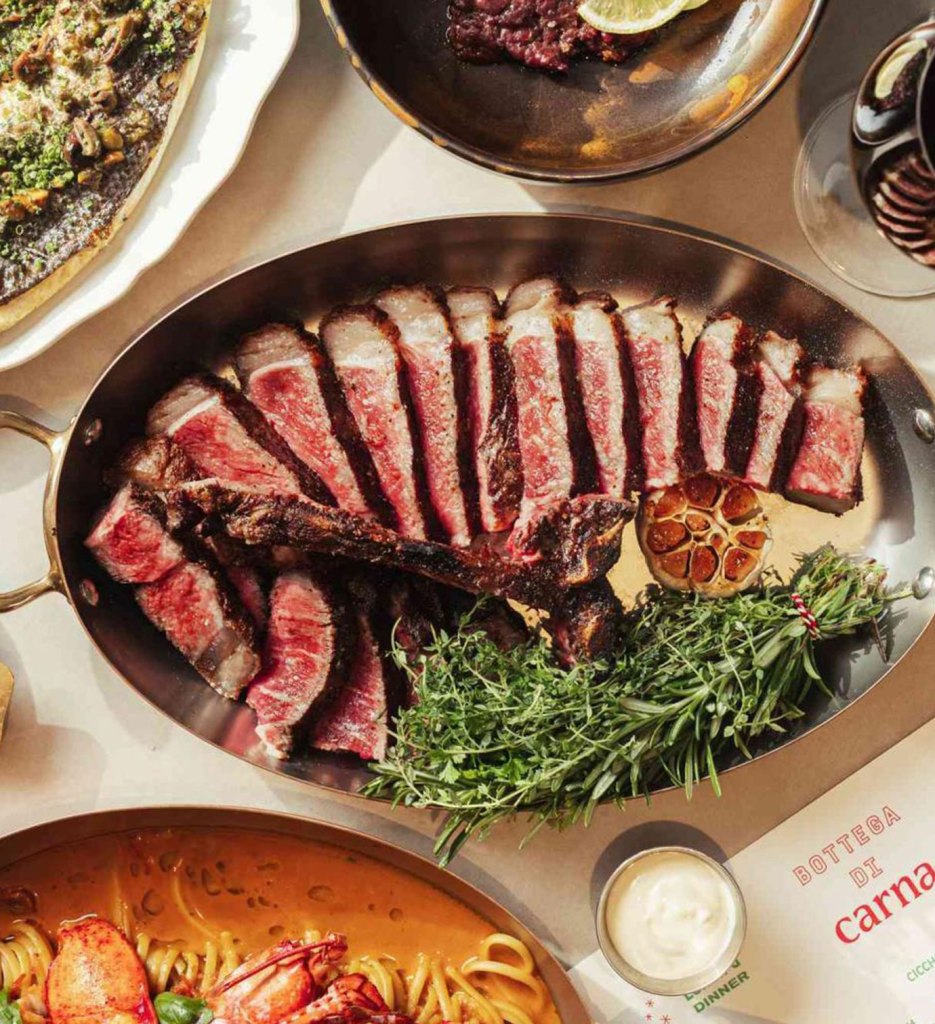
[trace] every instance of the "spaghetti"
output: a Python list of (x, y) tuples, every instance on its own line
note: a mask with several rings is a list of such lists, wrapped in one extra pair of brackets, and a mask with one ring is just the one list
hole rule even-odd
[(89, 915), (100, 915), (124, 934), (142, 964), (152, 998), (165, 992), (196, 998), (218, 998), (218, 984), (249, 961), (258, 966), (284, 942), (301, 946), (326, 945), (332, 932), (341, 933), (336, 954), (317, 960), (313, 976), (321, 998), (366, 992), (348, 976), (364, 976), (387, 1011), (419, 1024), (559, 1024), (556, 1010), (527, 946), (517, 937), (493, 931), (483, 918), (418, 880), (354, 853), (261, 833), (236, 834), (167, 830), (96, 839), (69, 849), (69, 868), (63, 874), (60, 858), (50, 854), (0, 877), (31, 895), (32, 903), (0, 910), (0, 985), (19, 1006), (24, 1024), (49, 1024), (43, 994), (59, 928)]

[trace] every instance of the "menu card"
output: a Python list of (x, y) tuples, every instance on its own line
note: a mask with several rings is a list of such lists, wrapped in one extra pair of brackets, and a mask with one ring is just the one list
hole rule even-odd
[(599, 952), (587, 957), (570, 974), (599, 1022), (606, 1024), (685, 1024), (693, 1020), (708, 1024), (834, 1024), (935, 1024), (935, 802), (931, 790), (935, 773), (935, 724), (931, 722), (736, 856), (728, 865), (742, 888), (747, 904), (748, 933), (740, 958), (722, 980), (705, 991), (679, 998), (654, 997), (637, 991), (616, 975)]

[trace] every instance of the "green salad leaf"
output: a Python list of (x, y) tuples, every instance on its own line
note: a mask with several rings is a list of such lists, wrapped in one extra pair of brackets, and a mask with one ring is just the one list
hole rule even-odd
[(0, 993), (0, 1024), (22, 1024), (22, 1020), (19, 1008), (12, 1002), (8, 992), (3, 989)]
[[(831, 695), (815, 655), (820, 642), (863, 632), (882, 645), (890, 603), (909, 592), (886, 590), (886, 570), (876, 562), (851, 559), (826, 546), (806, 557), (788, 585), (772, 573), (759, 588), (717, 601), (651, 587), (632, 611), (615, 657), (609, 662), (561, 668), (544, 638), (504, 652), (481, 633), (462, 628), (451, 634), (441, 632), (411, 671), (419, 701), (399, 714), (395, 727), (396, 741), (364, 792), (410, 806), (448, 811), (435, 851), (445, 864), (470, 836), (483, 837), (493, 824), (526, 812), (534, 816), (533, 833), (544, 824), (561, 827), (590, 819), (598, 805), (644, 795), (662, 783), (682, 786), (690, 798), (694, 786), (706, 777), (719, 794), (718, 769), (752, 754), (751, 745), (781, 731), (803, 714), (803, 702), (817, 689)], [(796, 591), (819, 623), (820, 636), (812, 636), (790, 596)]]
[(154, 1003), (157, 1016), (161, 1024), (210, 1024), (214, 1019), (213, 1013), (202, 1000), (187, 997), (173, 993), (164, 992), (156, 996)]

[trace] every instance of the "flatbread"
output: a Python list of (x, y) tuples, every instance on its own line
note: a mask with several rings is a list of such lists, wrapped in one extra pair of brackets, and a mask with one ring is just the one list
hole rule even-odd
[[(27, 49), (53, 53), (46, 62), (52, 70), (22, 79), (9, 67), (0, 88), (0, 165), (10, 167), (9, 148), (23, 145), (16, 134), (29, 136), (27, 149), (33, 152), (32, 127), (38, 127), (53, 140), (49, 147), (53, 163), (74, 177), (58, 187), (41, 180), (39, 191), (49, 195), (45, 205), (20, 217), (20, 198), (31, 196), (21, 173), (13, 184), (0, 180), (0, 333), (42, 305), (65, 286), (103, 249), (130, 217), (152, 181), (193, 86), (202, 55), (211, 0), (130, 0), (121, 6), (102, 0), (82, 0), (82, 17), (100, 15), (101, 30), (96, 38), (80, 40), (87, 54), (76, 77), (70, 65), (55, 58), (64, 53), (61, 7), (75, 5), (67, 0), (17, 0), (36, 17), (35, 25), (18, 24), (13, 52), (28, 38)], [(107, 64), (100, 54), (123, 18), (132, 20), (132, 34), (126, 48)], [(97, 134), (99, 153), (89, 156), (78, 146), (75, 125), (79, 118)], [(117, 101), (113, 111), (95, 100), (98, 82), (109, 78)], [(118, 131), (124, 160), (105, 166), (114, 139), (103, 139), (108, 128)], [(63, 135), (74, 160), (69, 164), (55, 158), (55, 141)], [(77, 104), (66, 98), (74, 79)], [(22, 118), (15, 117), (17, 107), (28, 114), (25, 132)], [(0, 55), (5, 41), (0, 21)], [(38, 177), (52, 173), (40, 167)]]

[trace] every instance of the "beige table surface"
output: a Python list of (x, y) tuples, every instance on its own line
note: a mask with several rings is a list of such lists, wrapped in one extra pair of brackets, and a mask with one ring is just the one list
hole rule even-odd
[[(861, 294), (831, 276), (811, 252), (796, 221), (791, 190), (793, 168), (803, 132), (822, 108), (849, 88), (881, 44), (930, 6), (922, 0), (831, 0), (814, 45), (790, 82), (743, 130), (699, 158), (650, 179), (600, 189), (528, 187), (461, 163), (403, 127), (370, 96), (335, 46), (315, 2), (304, 0), (303, 29), (294, 57), (266, 105), (240, 168), (201, 214), (172, 254), (143, 278), (125, 299), (26, 366), (0, 375), (0, 398), (63, 427), (102, 368), (145, 321), (204, 280), (255, 258), (372, 225), (446, 213), (579, 208), (628, 212), (682, 222), (750, 246), (807, 274), (876, 323), (935, 381), (935, 300), (893, 301)], [(138, 804), (206, 802), (280, 809), (362, 828), (426, 854), (437, 822), (431, 816), (320, 793), (243, 764), (185, 733), (138, 698), (93, 651), (64, 599), (52, 595), (0, 620), (0, 660), (9, 663), (18, 681), (0, 757), (0, 834), (67, 813)], [(499, 828), (486, 843), (471, 845), (453, 868), (499, 897), (550, 941), (564, 962), (575, 962), (595, 948), (591, 916), (596, 889), (613, 865), (615, 841), (625, 830), (651, 822), (682, 823), (699, 829), (731, 855), (935, 715), (935, 631), (931, 631), (887, 681), (828, 727), (725, 779), (722, 800), (702, 790), (688, 806), (679, 792), (622, 811), (604, 808), (589, 830), (542, 834), (520, 855), (523, 824)], [(38, 520), (46, 457), (26, 440), (0, 436), (0, 589), (15, 586), (45, 571)], [(665, 824), (659, 835), (678, 834)]]

